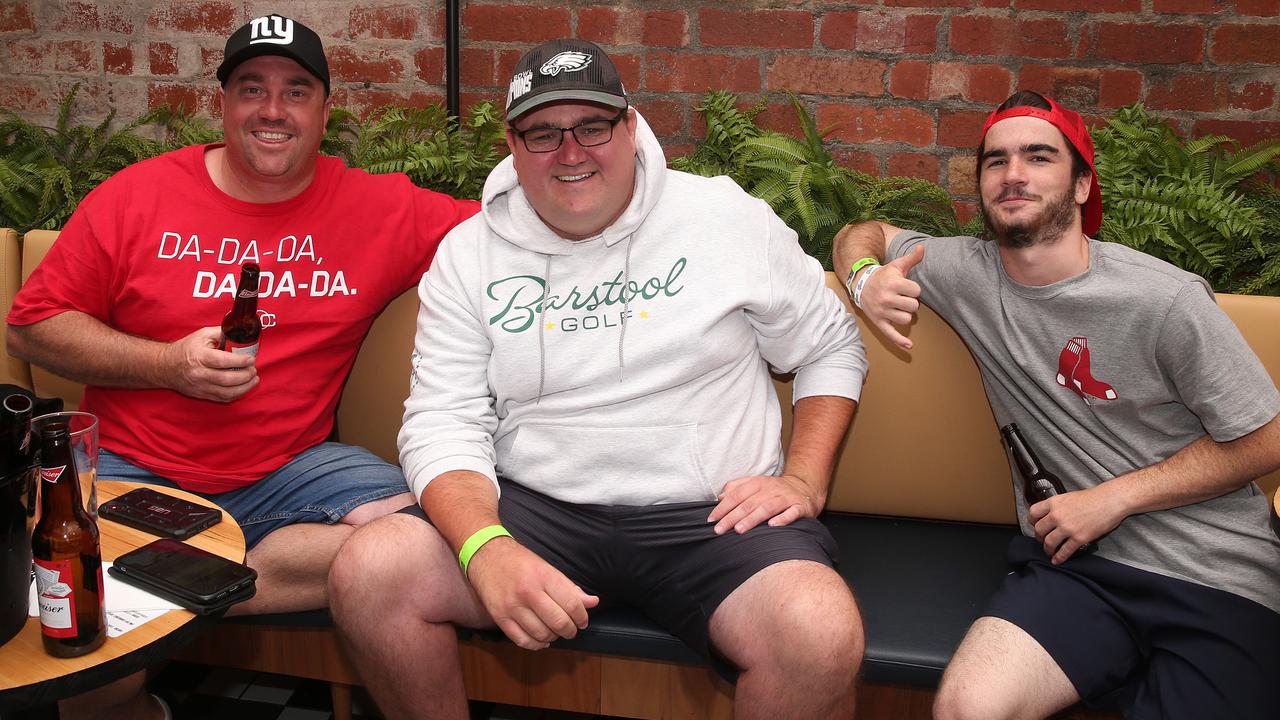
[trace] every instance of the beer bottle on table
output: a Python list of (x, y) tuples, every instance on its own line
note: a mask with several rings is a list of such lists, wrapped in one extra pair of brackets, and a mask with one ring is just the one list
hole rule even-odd
[(52, 422), (42, 428), (40, 442), (41, 515), (32, 535), (32, 553), (35, 566), (42, 635), (45, 651), (56, 657), (77, 657), (100, 647), (106, 638), (106, 626), (101, 554), (98, 526), (84, 509), (79, 478), (72, 451), (67, 423)]
[(257, 314), (257, 304), (260, 270), (258, 264), (250, 262), (243, 264), (238, 288), (232, 309), (226, 314), (221, 326), (222, 338), (219, 349), (237, 353), (257, 355), (262, 324)]
[[(1023, 480), (1023, 493), (1028, 507), (1044, 500), (1067, 492), (1061, 480), (1041, 465), (1040, 461), (1015, 424), (1011, 423), (1001, 428), (1001, 434)], [(1096, 549), (1095, 543), (1090, 542), (1080, 546), (1076, 553), (1090, 553)]]

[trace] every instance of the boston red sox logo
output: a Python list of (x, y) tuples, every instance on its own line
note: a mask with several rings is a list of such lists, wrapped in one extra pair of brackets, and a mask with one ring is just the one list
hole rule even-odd
[(1102, 400), (1115, 400), (1118, 396), (1113, 386), (1097, 379), (1092, 376), (1090, 354), (1087, 338), (1080, 336), (1070, 338), (1060, 354), (1058, 374), (1055, 381), (1061, 386), (1069, 388), (1089, 405), (1091, 397)]

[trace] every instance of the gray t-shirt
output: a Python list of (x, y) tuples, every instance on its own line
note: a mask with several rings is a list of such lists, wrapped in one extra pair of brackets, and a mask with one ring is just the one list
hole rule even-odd
[[(1264, 425), (1280, 412), (1280, 392), (1230, 319), (1216, 306), (1210, 287), (1197, 276), (1122, 245), (1090, 240), (1088, 270), (1079, 276), (1038, 288), (1017, 283), (1005, 273), (996, 244), (973, 238), (934, 238), (903, 230), (891, 241), (890, 258), (905, 256), (916, 244), (927, 244), (924, 260), (910, 274), (922, 287), (922, 299), (959, 333), (977, 361), (998, 424), (1016, 423), (1047, 468), (1061, 477), (1068, 490), (1086, 488), (1165, 459), (1207, 433), (1219, 442), (1234, 440)], [(1269, 501), (1254, 482), (1231, 493), (1188, 506), (1131, 516), (1098, 543), (1098, 554), (1116, 562), (1236, 593), (1280, 612), (1280, 543), (1269, 527)], [(1033, 537), (1018, 480), (1013, 483), (1022, 532)]]

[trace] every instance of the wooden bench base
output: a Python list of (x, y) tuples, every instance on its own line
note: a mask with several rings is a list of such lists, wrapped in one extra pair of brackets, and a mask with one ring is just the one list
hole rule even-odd
[[(531, 653), (504, 641), (473, 639), (459, 643), (468, 696), (474, 700), (513, 705), (654, 720), (731, 720), (733, 687), (706, 667), (628, 658), (554, 648)], [(335, 720), (350, 719), (351, 688), (362, 683), (341, 648), (332, 629), (220, 624), (187, 647), (178, 660), (328, 681), (333, 689)], [(863, 720), (930, 720), (934, 691), (927, 689), (865, 683), (859, 689), (857, 717)], [(1098, 720), (1117, 716), (1077, 710), (1058, 716), (1060, 720)]]
[[(525, 651), (505, 641), (474, 639), (459, 643), (468, 696), (474, 700), (521, 706), (649, 719), (678, 718), (725, 720), (732, 717), (732, 687), (707, 667), (626, 658), (555, 648), (535, 652)], [(185, 648), (178, 660), (314, 679), (350, 687), (361, 682), (341, 648), (332, 629), (279, 627), (222, 623)], [(335, 696), (335, 719), (339, 715)]]

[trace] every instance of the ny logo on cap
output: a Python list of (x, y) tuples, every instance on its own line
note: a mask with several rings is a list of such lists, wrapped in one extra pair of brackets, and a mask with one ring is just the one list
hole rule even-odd
[(592, 56), (583, 52), (573, 51), (566, 51), (558, 54), (549, 59), (540, 67), (539, 72), (544, 75), (555, 76), (562, 71), (570, 72), (585, 69), (592, 61)]
[(287, 45), (292, 43), (294, 24), (292, 20), (278, 16), (265, 16), (254, 19), (250, 22), (251, 30), (251, 36), (250, 45), (263, 43)]

